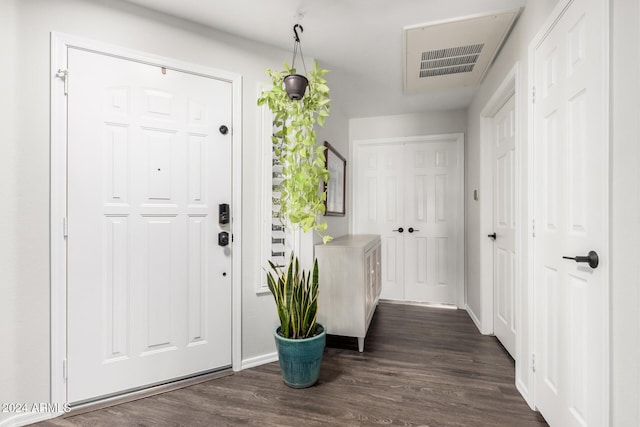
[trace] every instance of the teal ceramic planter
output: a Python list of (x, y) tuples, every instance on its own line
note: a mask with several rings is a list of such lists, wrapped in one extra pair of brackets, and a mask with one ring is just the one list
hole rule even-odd
[(326, 330), (323, 326), (318, 324), (323, 329), (320, 334), (310, 338), (302, 339), (290, 339), (284, 338), (278, 334), (279, 327), (274, 331), (274, 335), (280, 363), (282, 377), (285, 384), (293, 388), (304, 388), (312, 386), (318, 380), (324, 348), (326, 340)]

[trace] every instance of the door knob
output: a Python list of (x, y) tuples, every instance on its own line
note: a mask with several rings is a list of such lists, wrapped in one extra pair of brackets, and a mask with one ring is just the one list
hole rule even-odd
[(589, 266), (594, 269), (598, 266), (599, 262), (599, 258), (596, 252), (594, 251), (590, 251), (587, 256), (579, 256), (573, 257), (563, 256), (563, 259), (575, 260), (575, 262), (580, 263), (588, 263)]
[(411, 228), (408, 228), (408, 232), (411, 233), (413, 233), (415, 230), (416, 232), (421, 230), (415, 229), (413, 227), (409, 227)]
[(218, 234), (218, 244), (223, 247), (228, 245), (229, 243), (229, 233), (225, 231), (223, 231)]
[(496, 240), (497, 236), (495, 232), (493, 233), (488, 235), (488, 237), (494, 240)]
[(404, 232), (404, 229), (401, 227), (400, 227), (397, 229), (391, 231), (402, 233)]

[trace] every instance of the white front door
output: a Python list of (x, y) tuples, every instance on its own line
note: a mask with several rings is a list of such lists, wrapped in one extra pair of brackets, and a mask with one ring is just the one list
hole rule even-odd
[(77, 49), (71, 48), (68, 53), (69, 86), (68, 112), (68, 399), (70, 403), (79, 403), (231, 365), (231, 246), (218, 246), (218, 232), (230, 231), (230, 224), (219, 225), (218, 206), (231, 201), (231, 133), (224, 134), (217, 129), (231, 124), (231, 83)]
[(358, 143), (354, 153), (355, 174), (354, 233), (382, 235), (382, 289), (381, 298), (387, 299), (439, 303), (458, 304), (459, 288), (463, 275), (462, 265), (463, 249), (461, 241), (463, 211), (462, 207), (461, 150), (462, 138), (433, 138), (412, 141), (375, 143)]
[[(608, 167), (609, 151), (608, 116), (607, 3), (600, 0), (575, 0), (571, 2), (562, 1), (558, 6), (558, 17), (533, 45), (535, 97), (534, 109), (535, 191), (534, 285), (535, 299), (535, 404), (551, 426), (605, 426), (609, 424), (608, 409), (608, 327), (609, 323), (608, 236)], [(598, 265), (582, 262), (592, 250), (600, 256)], [(585, 256), (576, 261), (564, 257)]]
[(494, 204), (493, 211), (494, 255), (494, 333), (509, 353), (515, 360), (515, 346), (516, 334), (515, 311), (516, 306), (515, 301), (516, 290), (515, 275), (516, 261), (515, 240), (516, 218), (515, 190), (516, 186), (515, 177), (515, 96), (511, 96), (505, 104), (493, 118), (493, 136), (492, 140), (493, 152), (493, 170)]

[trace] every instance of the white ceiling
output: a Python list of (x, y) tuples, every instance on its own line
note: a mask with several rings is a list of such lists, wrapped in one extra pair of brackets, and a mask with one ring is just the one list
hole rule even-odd
[[(468, 107), (476, 88), (456, 88), (417, 94), (404, 94), (403, 89), (403, 66), (402, 37), (404, 28), (426, 23), (523, 7), (527, 0), (125, 0), (133, 3), (202, 24), (249, 39), (255, 40), (291, 51), (293, 44), (292, 26), (298, 22), (305, 28), (300, 37), (304, 56), (317, 58), (321, 66), (347, 76), (353, 86), (340, 88), (340, 96), (348, 96), (347, 114), (352, 117), (387, 115), (425, 111), (458, 109)], [(290, 54), (282, 60), (292, 60)]]

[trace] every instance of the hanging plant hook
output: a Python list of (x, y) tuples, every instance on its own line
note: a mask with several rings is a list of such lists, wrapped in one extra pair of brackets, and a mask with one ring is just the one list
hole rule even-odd
[(308, 79), (303, 75), (296, 72), (295, 63), (297, 54), (299, 51), (303, 66), (306, 75), (306, 66), (304, 61), (304, 57), (302, 52), (300, 40), (298, 32), (298, 27), (302, 33), (304, 28), (299, 24), (295, 24), (293, 28), (294, 35), (295, 37), (292, 62), (289, 70), (290, 74), (284, 77), (284, 81), (285, 89), (290, 99), (298, 101), (303, 98), (308, 84)]
[(300, 38), (297, 30), (299, 29), (301, 34), (303, 31), (303, 27), (299, 24), (295, 24), (293, 27), (294, 36), (294, 40), (293, 55), (291, 67), (295, 69), (296, 56), (299, 51), (300, 55), (306, 74), (306, 65), (304, 62), (304, 58), (302, 52)]
[(299, 43), (300, 41), (299, 35), (297, 31), (297, 28), (299, 28), (301, 33), (303, 32), (303, 28), (301, 25), (297, 24), (295, 24), (293, 28), (294, 33), (295, 37), (295, 41)]

